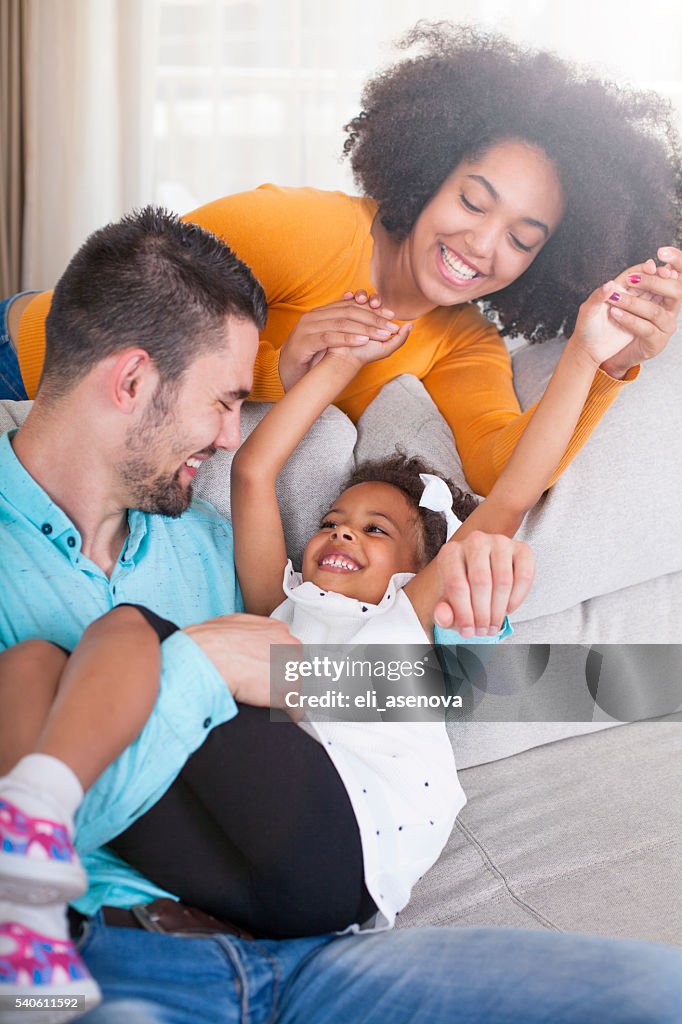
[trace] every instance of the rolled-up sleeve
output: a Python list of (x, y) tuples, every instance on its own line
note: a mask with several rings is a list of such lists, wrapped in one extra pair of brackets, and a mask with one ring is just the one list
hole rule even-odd
[(138, 738), (103, 773), (96, 786), (87, 793), (76, 818), (77, 832), (77, 847), (80, 853), (86, 853), (107, 842), (123, 831), (135, 820), (158, 801), (180, 772), (188, 756), (198, 748), (212, 728), (229, 720), (237, 714), (237, 706), (227, 685), (213, 663), (195, 642), (185, 632), (177, 631), (161, 644), (162, 664), (159, 694), (154, 714), (148, 720)]

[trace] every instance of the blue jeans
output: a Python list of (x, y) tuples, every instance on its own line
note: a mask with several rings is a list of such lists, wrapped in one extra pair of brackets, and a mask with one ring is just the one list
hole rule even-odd
[(30, 293), (25, 292), (14, 295), (7, 299), (0, 301), (0, 399), (25, 400), (28, 396), (23, 383), (16, 351), (9, 335), (8, 324), (8, 316), (9, 308), (14, 300), (22, 295)]
[(682, 949), (648, 943), (532, 930), (428, 928), (339, 937), (331, 936), (275, 941), (245, 941), (222, 935), (208, 938), (179, 937), (106, 926), (94, 918), (80, 944), (81, 954), (103, 989), (104, 1003), (83, 1018), (83, 1024), (298, 1024), (447, 1024), (565, 1024), (577, 1022), (605, 1024), (679, 1024), (682, 1017)]

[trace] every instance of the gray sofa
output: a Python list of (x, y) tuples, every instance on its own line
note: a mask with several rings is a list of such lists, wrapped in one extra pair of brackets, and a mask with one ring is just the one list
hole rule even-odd
[[(531, 927), (658, 940), (682, 945), (682, 722), (680, 713), (623, 726), (605, 713), (585, 714), (580, 699), (566, 700), (581, 680), (563, 668), (562, 657), (599, 644), (682, 644), (682, 583), (682, 336), (678, 336), (618, 399), (567, 472), (527, 518), (520, 535), (534, 548), (539, 572), (532, 593), (515, 617), (513, 644), (550, 644), (551, 658), (541, 686), (498, 716), (494, 702), (487, 721), (459, 720), (449, 727), (468, 802), (437, 865), (420, 882), (397, 925), (445, 924)], [(418, 380), (403, 376), (389, 385), (365, 412), (356, 429), (336, 408), (327, 411), (300, 445), (280, 481), (279, 497), (287, 525), (288, 549), (295, 561), (326, 503), (334, 496), (355, 460), (391, 451), (397, 442), (455, 476), (461, 471), (450, 432)], [(515, 387), (524, 408), (539, 395), (560, 353), (560, 342), (520, 349), (514, 356)], [(202, 469), (196, 491), (229, 516), (229, 455), (221, 453)], [(5, 403), (0, 412), (0, 432), (23, 419), (29, 403)], [(655, 659), (636, 664), (636, 683), (647, 689)], [(266, 407), (246, 406), (243, 429), (249, 431)], [(580, 721), (571, 721), (571, 708), (581, 708)], [(672, 651), (673, 676), (677, 672), (676, 647)], [(309, 493), (314, 472), (315, 496)], [(568, 650), (555, 645), (582, 645)]]

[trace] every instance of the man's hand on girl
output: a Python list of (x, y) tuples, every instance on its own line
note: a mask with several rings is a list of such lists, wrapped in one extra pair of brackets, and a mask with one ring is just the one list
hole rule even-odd
[[(291, 634), (287, 626), (279, 620), (248, 614), (239, 613), (214, 618), (197, 624), (185, 627), (183, 631), (201, 648), (220, 674), (237, 702), (258, 706), (273, 706), (270, 679), (270, 645), (275, 644), (286, 644), (300, 649), (300, 641)], [(292, 649), (292, 657), (296, 657), (296, 651)]]
[(434, 611), (435, 623), (443, 628), (454, 629), (464, 638), (498, 634), (506, 616), (518, 608), (529, 592), (535, 573), (534, 555), (528, 544), (511, 540), (506, 536), (474, 531), (459, 542), (454, 538), (443, 546), (435, 560), (439, 574), (441, 595)]
[[(392, 321), (393, 311), (382, 307), (378, 296), (367, 296), (366, 292), (353, 293), (348, 291), (341, 300), (312, 310), (302, 315), (281, 351), (279, 365), (280, 380), (287, 391), (330, 350), (338, 348), (348, 349), (365, 346), (370, 342), (381, 344), (392, 342), (397, 334), (404, 329)], [(389, 348), (386, 354), (395, 349)], [(372, 361), (364, 358), (363, 362)]]

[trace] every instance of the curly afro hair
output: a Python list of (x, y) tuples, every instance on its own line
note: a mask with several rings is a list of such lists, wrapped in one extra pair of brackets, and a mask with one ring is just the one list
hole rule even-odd
[(424, 485), (420, 478), (420, 473), (430, 473), (443, 479), (452, 494), (454, 514), (463, 522), (479, 504), (473, 495), (463, 492), (447, 478), (416, 456), (408, 457), (404, 451), (397, 449), (394, 455), (375, 460), (368, 460), (359, 464), (344, 485), (343, 491), (358, 484), (380, 482), (395, 486), (403, 492), (412, 506), (420, 529), (420, 543), (419, 559), (422, 565), (426, 565), (436, 556), (446, 539), (446, 522), (443, 514), (419, 506), (424, 489)]
[(627, 90), (588, 76), (552, 54), (522, 48), (502, 37), (444, 23), (419, 23), (398, 44), (402, 48), (420, 51), (376, 76), (364, 87), (362, 112), (347, 125), (344, 154), (349, 156), (356, 183), (365, 194), (377, 201), (382, 224), (398, 239), (408, 235), (426, 203), (460, 162), (479, 156), (498, 142), (519, 138), (543, 150), (557, 169), (567, 201), (561, 226), (519, 280), (483, 300), (485, 308), (497, 314), (503, 331), (540, 341), (573, 329), (579, 306), (593, 289), (630, 265), (654, 255), (661, 245), (679, 243), (682, 176), (680, 145), (667, 101), (653, 93)]

